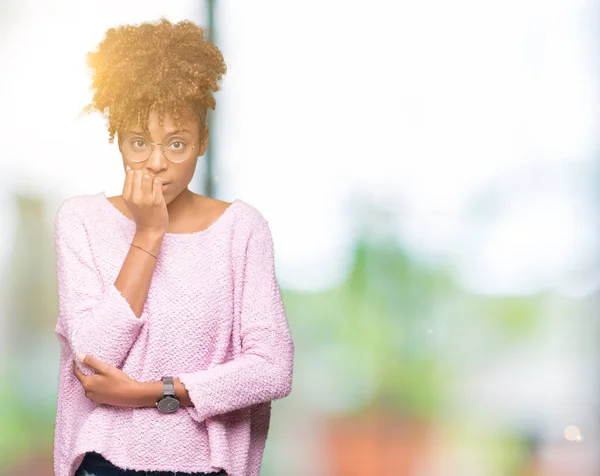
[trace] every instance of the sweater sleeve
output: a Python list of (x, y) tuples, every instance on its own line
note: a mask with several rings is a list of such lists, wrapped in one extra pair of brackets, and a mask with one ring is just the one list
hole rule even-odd
[(210, 367), (205, 370), (183, 373), (178, 376), (188, 392), (194, 407), (186, 407), (194, 419), (201, 422), (212, 416), (232, 411), (255, 404), (285, 397), (291, 392), (294, 348), (279, 286), (275, 275), (273, 241), (267, 222), (262, 218), (251, 233), (246, 250), (243, 280), (241, 311), (241, 352), (239, 357), (224, 363)]
[[(145, 322), (145, 316), (137, 317), (126, 300), (112, 282), (104, 283), (95, 261), (85, 226), (72, 199), (68, 199), (58, 210), (54, 222), (57, 266), (59, 313), (55, 329), (56, 334), (67, 342), (74, 354), (81, 352), (91, 355), (115, 367), (120, 367)], [(77, 362), (82, 372), (88, 375), (95, 373), (91, 368)]]

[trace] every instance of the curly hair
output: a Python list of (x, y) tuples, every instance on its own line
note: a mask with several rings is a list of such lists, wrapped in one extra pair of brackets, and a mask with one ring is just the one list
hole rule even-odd
[(205, 37), (204, 29), (188, 20), (172, 23), (164, 18), (154, 22), (145, 22), (138, 25), (124, 25), (109, 29), (95, 51), (87, 53), (87, 63), (91, 71), (93, 99), (84, 109), (84, 113), (99, 111), (108, 121), (109, 143), (113, 142), (115, 135), (131, 124), (137, 124), (146, 130), (149, 112), (157, 111), (161, 122), (168, 113), (178, 124), (183, 118), (194, 118), (204, 125), (208, 108), (214, 109), (216, 104), (212, 93), (219, 90), (219, 82), (227, 71), (221, 51)]

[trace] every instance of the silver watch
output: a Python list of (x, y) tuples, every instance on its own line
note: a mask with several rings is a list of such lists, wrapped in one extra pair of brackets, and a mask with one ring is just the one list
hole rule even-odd
[(163, 376), (161, 380), (162, 380), (163, 384), (163, 397), (157, 401), (156, 405), (159, 412), (166, 413), (172, 413), (176, 411), (180, 406), (180, 402), (175, 393), (175, 388), (174, 384), (173, 377), (167, 376)]

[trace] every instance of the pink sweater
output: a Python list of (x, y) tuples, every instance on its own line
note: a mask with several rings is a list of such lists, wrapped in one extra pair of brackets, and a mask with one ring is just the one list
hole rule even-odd
[[(286, 397), (291, 391), (294, 346), (275, 273), (273, 243), (268, 223), (258, 210), (244, 201), (235, 200), (217, 221), (203, 231), (186, 234), (165, 234), (141, 318), (137, 318), (114, 284), (129, 249), (135, 230), (135, 222), (124, 215), (109, 202), (104, 192), (67, 198), (59, 208), (54, 221), (57, 259), (59, 313), (55, 329), (61, 348), (54, 447), (54, 467), (56, 476), (73, 476), (87, 451), (99, 452), (114, 464), (126, 469), (189, 472), (209, 472), (225, 469), (229, 476), (258, 476), (269, 427), (272, 400)], [(161, 414), (154, 408), (139, 408), (98, 405), (85, 397), (84, 390), (71, 369), (75, 352), (85, 352), (121, 369), (137, 381), (159, 381), (163, 375), (178, 377), (189, 392), (194, 407), (182, 407), (172, 414)], [(79, 366), (87, 375), (95, 372), (78, 361)]]

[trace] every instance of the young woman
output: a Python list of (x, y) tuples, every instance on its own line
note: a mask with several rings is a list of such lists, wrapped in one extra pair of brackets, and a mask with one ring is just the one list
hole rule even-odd
[(208, 139), (206, 111), (216, 105), (212, 95), (226, 70), (220, 50), (204, 38), (203, 30), (188, 20), (174, 24), (164, 19), (158, 22), (110, 29), (88, 60), (93, 76), (93, 100), (86, 110), (103, 112), (107, 118), (110, 143), (116, 135), (125, 173), (122, 195), (107, 197), (104, 192), (67, 198), (59, 207), (55, 219), (59, 304), (59, 314), (55, 328), (61, 347), (54, 449), (56, 476), (159, 475), (211, 474), (239, 476), (258, 476), (269, 426), (271, 401), (290, 394), (294, 348), (274, 268), (273, 243), (268, 223), (258, 210), (239, 198), (229, 203), (193, 193), (188, 189), (198, 158), (204, 154)]

